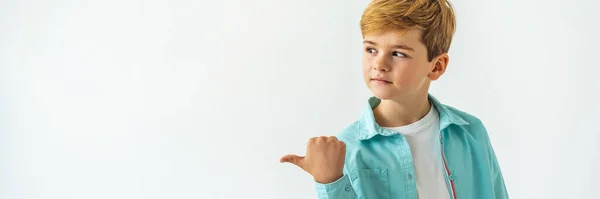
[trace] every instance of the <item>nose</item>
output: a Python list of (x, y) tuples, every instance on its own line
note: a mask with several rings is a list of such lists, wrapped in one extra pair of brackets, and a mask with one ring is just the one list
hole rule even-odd
[(390, 70), (390, 68), (386, 61), (384, 57), (379, 57), (381, 58), (376, 58), (376, 59), (373, 65), (373, 70), (387, 72), (391, 71)]

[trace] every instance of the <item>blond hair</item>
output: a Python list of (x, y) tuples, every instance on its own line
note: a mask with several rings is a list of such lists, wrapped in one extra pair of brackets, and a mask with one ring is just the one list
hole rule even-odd
[(429, 62), (435, 57), (443, 53), (447, 53), (449, 49), (456, 26), (455, 15), (451, 4), (446, 0), (373, 0), (364, 11), (360, 21), (360, 26), (363, 37), (368, 34), (380, 34), (389, 31), (407, 31), (413, 29), (417, 29), (422, 30), (421, 41), (427, 48), (428, 58)]

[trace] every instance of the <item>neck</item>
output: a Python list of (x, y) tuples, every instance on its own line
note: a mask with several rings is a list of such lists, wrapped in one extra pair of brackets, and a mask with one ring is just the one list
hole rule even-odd
[(418, 121), (427, 115), (431, 107), (428, 97), (428, 93), (424, 93), (410, 98), (394, 99), (382, 100), (380, 104), (373, 110), (376, 122), (383, 127), (395, 127), (408, 125)]

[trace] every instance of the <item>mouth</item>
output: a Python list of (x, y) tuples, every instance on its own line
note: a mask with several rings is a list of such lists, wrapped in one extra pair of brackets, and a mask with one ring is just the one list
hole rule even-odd
[(372, 78), (371, 81), (373, 81), (377, 83), (387, 84), (391, 84), (393, 82), (389, 81), (385, 80), (386, 79), (378, 78)]

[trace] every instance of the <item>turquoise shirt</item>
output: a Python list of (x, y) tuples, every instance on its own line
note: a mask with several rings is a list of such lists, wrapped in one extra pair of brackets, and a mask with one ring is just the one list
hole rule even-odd
[[(373, 109), (382, 101), (372, 96), (368, 102), (360, 119), (349, 126), (336, 136), (340, 140), (346, 144), (346, 156), (343, 177), (334, 182), (327, 184), (316, 183), (316, 188), (319, 199), (417, 199), (417, 192), (415, 172), (412, 155), (407, 140), (400, 134), (394, 131), (383, 128), (377, 124), (374, 118)], [(440, 115), (440, 144), (442, 151), (442, 160), (446, 181), (451, 199), (504, 199), (508, 197), (501, 171), (485, 127), (478, 118), (441, 103), (433, 96), (429, 94), (429, 100), (437, 109)]]

